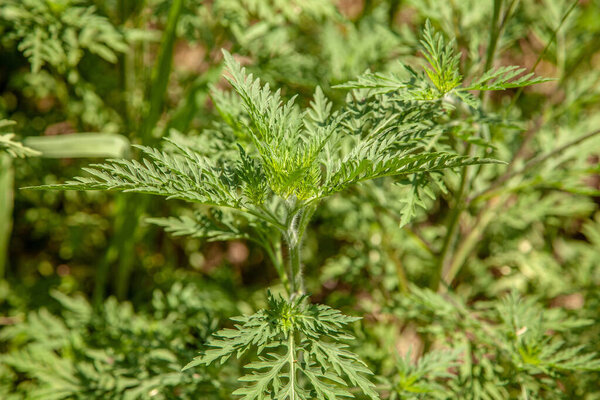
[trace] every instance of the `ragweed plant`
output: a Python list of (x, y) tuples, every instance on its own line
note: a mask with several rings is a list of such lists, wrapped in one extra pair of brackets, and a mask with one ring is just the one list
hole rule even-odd
[[(0, 340), (10, 343), (11, 353), (0, 355), (0, 395), (4, 399), (117, 399), (128, 400), (154, 398), (159, 399), (202, 399), (219, 400), (228, 399), (234, 380), (216, 379), (217, 371), (196, 371), (180, 372), (181, 364), (194, 355), (193, 342), (208, 338), (217, 325), (219, 314), (230, 314), (235, 309), (224, 293), (209, 285), (186, 282), (186, 284), (176, 283), (167, 291), (156, 289), (147, 307), (135, 308), (129, 303), (120, 303), (114, 298), (109, 298), (101, 308), (96, 308), (81, 296), (69, 297), (57, 291), (52, 293), (53, 300), (48, 303), (48, 307), (29, 313), (23, 322), (2, 329)], [(52, 312), (52, 304), (60, 304), (61, 313)]]
[[(218, 145), (227, 147), (216, 157), (181, 139), (171, 138), (163, 150), (138, 145), (143, 156), (141, 160), (114, 160), (85, 169), (90, 176), (77, 178), (64, 184), (40, 187), (46, 189), (91, 190), (116, 190), (157, 195), (203, 205), (210, 210), (190, 217), (151, 220), (172, 232), (219, 240), (246, 238), (263, 247), (281, 278), (288, 298), (269, 295), (268, 308), (248, 317), (235, 318), (236, 328), (217, 332), (200, 355), (185, 368), (225, 361), (234, 354), (238, 357), (252, 350), (260, 360), (245, 366), (253, 371), (239, 380), (246, 385), (234, 392), (245, 400), (270, 398), (287, 399), (333, 399), (353, 396), (350, 387), (356, 387), (370, 399), (380, 398), (368, 377), (372, 373), (343, 342), (352, 337), (344, 333), (344, 326), (357, 320), (323, 305), (311, 305), (305, 292), (302, 259), (302, 242), (311, 218), (321, 203), (331, 196), (363, 182), (385, 177), (396, 177), (399, 184), (425, 180), (442, 171), (498, 161), (459, 154), (436, 144), (446, 125), (436, 123), (448, 115), (448, 96), (454, 94), (472, 107), (475, 103), (469, 90), (492, 90), (525, 86), (542, 81), (531, 76), (517, 77), (521, 70), (511, 67), (488, 72), (470, 86), (463, 86), (458, 69), (458, 53), (427, 25), (424, 34), (423, 47), (428, 66), (421, 75), (410, 69), (411, 75), (404, 82), (378, 75), (345, 85), (354, 89), (342, 107), (336, 110), (319, 87), (305, 110), (292, 99), (284, 102), (280, 91), (274, 91), (250, 74), (228, 53), (224, 52), (228, 80), (238, 98), (226, 100), (238, 106), (231, 111), (216, 103), (229, 126), (230, 141), (222, 140)], [(381, 88), (380, 80), (393, 83), (392, 89), (368, 91)]]
[[(536, 298), (522, 299), (514, 291), (495, 302), (483, 302), (470, 307), (454, 294), (441, 295), (430, 290), (411, 286), (411, 294), (400, 298), (393, 312), (422, 326), (422, 332), (438, 337), (442, 344), (454, 350), (429, 352), (414, 366), (402, 359), (396, 366), (390, 386), (391, 398), (482, 399), (531, 398), (542, 393), (547, 396), (538, 398), (570, 398), (561, 389), (561, 382), (574, 378), (576, 372), (580, 377), (600, 369), (600, 361), (596, 354), (579, 343), (576, 338), (569, 339), (569, 332), (578, 329), (589, 329), (594, 320), (572, 317), (563, 309), (544, 309)], [(443, 332), (434, 326), (433, 320), (444, 327)], [(453, 367), (457, 374), (447, 374)], [(436, 385), (441, 381), (445, 381), (444, 387)]]

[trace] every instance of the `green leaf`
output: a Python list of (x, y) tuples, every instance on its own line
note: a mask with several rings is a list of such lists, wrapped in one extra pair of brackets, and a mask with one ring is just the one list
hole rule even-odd
[(180, 199), (192, 202), (230, 207), (236, 207), (242, 199), (236, 194), (234, 183), (228, 178), (228, 171), (219, 168), (206, 158), (187, 147), (179, 146), (177, 153), (171, 154), (147, 147), (138, 146), (146, 158), (140, 162), (135, 160), (113, 160), (104, 164), (96, 164), (84, 169), (92, 177), (78, 177), (63, 184), (40, 186), (33, 189), (94, 190), (118, 190), (126, 192), (146, 193), (164, 196), (170, 199)]
[(421, 45), (423, 49), (423, 54), (429, 65), (425, 67), (426, 74), (441, 94), (442, 95), (449, 92), (460, 85), (462, 81), (462, 77), (459, 72), (459, 63), (460, 59), (459, 54), (455, 52), (455, 48), (456, 44), (454, 40), (447, 42), (441, 33), (434, 30), (429, 20), (427, 20), (422, 34)]
[[(357, 320), (327, 306), (307, 304), (305, 295), (290, 301), (269, 294), (269, 308), (258, 312), (252, 316), (235, 318), (235, 329), (225, 329), (217, 332), (207, 343), (207, 349), (186, 366), (184, 370), (200, 365), (206, 365), (216, 362), (223, 363), (235, 353), (238, 358), (252, 348), (257, 352), (259, 361), (248, 363), (245, 368), (253, 371), (240, 378), (240, 382), (248, 383), (233, 393), (247, 400), (273, 398), (294, 400), (303, 399), (335, 400), (353, 396), (346, 388), (350, 385), (358, 387), (365, 395), (372, 399), (379, 399), (374, 385), (368, 378), (371, 372), (355, 353), (349, 352), (349, 347), (339, 341), (353, 338), (342, 330), (346, 325)], [(300, 374), (306, 378), (305, 383), (300, 380)]]
[(364, 181), (389, 176), (404, 176), (416, 173), (436, 172), (468, 165), (495, 163), (504, 163), (497, 160), (463, 156), (446, 152), (413, 154), (403, 151), (387, 154), (376, 147), (361, 146), (356, 148), (344, 161), (337, 165), (327, 184), (326, 195), (343, 190), (352, 185)]
[(160, 226), (167, 232), (175, 236), (189, 236), (197, 238), (203, 238), (209, 241), (224, 241), (238, 239), (248, 239), (249, 235), (243, 232), (235, 226), (235, 222), (231, 215), (220, 210), (210, 210), (210, 216), (197, 213), (192, 217), (188, 216), (161, 218), (149, 218), (145, 221)]
[(515, 66), (505, 66), (487, 71), (480, 77), (463, 89), (466, 90), (478, 90), (487, 91), (504, 90), (514, 88), (523, 87), (555, 80), (550, 78), (535, 77), (533, 73), (529, 73), (523, 74), (527, 69), (523, 67)]

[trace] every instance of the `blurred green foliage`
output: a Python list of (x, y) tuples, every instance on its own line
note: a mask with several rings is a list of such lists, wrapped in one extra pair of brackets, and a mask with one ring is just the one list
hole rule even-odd
[[(227, 319), (238, 314), (250, 315), (269, 305), (265, 288), (284, 293), (284, 285), (275, 269), (281, 244), (267, 250), (246, 234), (223, 236), (221, 222), (233, 227), (227, 217), (205, 207), (99, 192), (38, 192), (14, 188), (62, 182), (77, 174), (80, 168), (107, 155), (82, 153), (88, 159), (40, 157), (20, 145), (56, 137), (58, 142), (82, 132), (116, 135), (133, 144), (155, 145), (164, 136), (217, 160), (229, 160), (237, 150), (231, 143), (250, 140), (244, 132), (249, 116), (221, 77), (223, 47), (251, 72), (303, 107), (308, 106), (318, 85), (339, 111), (350, 91), (355, 100), (355, 135), (370, 133), (380, 117), (366, 108), (418, 91), (439, 99), (443, 112), (431, 111), (437, 139), (431, 149), (498, 159), (509, 163), (467, 167), (451, 172), (374, 180), (334, 196), (316, 210), (302, 243), (306, 286), (311, 302), (326, 304), (363, 319), (351, 325), (350, 350), (366, 362), (381, 399), (599, 399), (597, 354), (600, 350), (600, 214), (599, 205), (600, 2), (555, 0), (433, 1), (420, 0), (304, 1), (252, 0), (109, 0), (2, 0), (0, 8), (0, 118), (17, 122), (0, 140), (0, 257), (7, 260), (0, 287), (0, 397), (11, 399), (60, 399), (231, 398), (250, 356), (226, 364), (181, 371), (214, 332), (233, 324)], [(499, 80), (476, 81), (488, 71), (511, 65), (554, 80), (529, 87), (481, 94), (473, 89)], [(440, 53), (453, 46), (460, 54), (444, 56), (447, 68), (433, 60), (427, 75), (412, 73), (423, 69), (420, 35), (427, 20), (442, 34)], [(174, 236), (166, 235), (156, 224), (169, 227)], [(135, 149), (127, 157), (140, 159)]]

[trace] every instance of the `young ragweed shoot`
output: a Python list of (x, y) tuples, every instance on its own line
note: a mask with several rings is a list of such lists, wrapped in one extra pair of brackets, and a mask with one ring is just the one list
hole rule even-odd
[(464, 83), (460, 70), (460, 54), (456, 49), (455, 39), (448, 42), (440, 32), (436, 32), (427, 20), (420, 43), (423, 55), (427, 62), (420, 74), (408, 65), (401, 65), (407, 73), (403, 76), (390, 73), (365, 73), (356, 80), (337, 86), (341, 88), (356, 89), (368, 89), (371, 95), (387, 93), (392, 93), (395, 97), (410, 101), (432, 101), (453, 98), (457, 98), (474, 108), (481, 107), (479, 99), (472, 95), (469, 91), (493, 91), (524, 87), (553, 80), (548, 78), (537, 77), (532, 73), (525, 73), (526, 68), (515, 66), (508, 66), (495, 68), (485, 71), (481, 77), (475, 79), (469, 84)]
[[(467, 84), (460, 72), (460, 54), (456, 49), (456, 40), (449, 41), (427, 21), (420, 40), (421, 50), (426, 62), (420, 72), (407, 65), (402, 65), (404, 74), (367, 72), (353, 81), (336, 86), (340, 88), (353, 89), (353, 93), (376, 101), (385, 98), (388, 103), (395, 102), (402, 105), (404, 109), (417, 109), (423, 111), (429, 107), (435, 111), (429, 114), (435, 123), (422, 138), (422, 146), (429, 151), (447, 146), (449, 141), (448, 137), (453, 136), (460, 142), (482, 147), (486, 151), (493, 147), (483, 136), (470, 134), (471, 130), (478, 130), (483, 126), (507, 124), (507, 122), (495, 116), (486, 114), (482, 108), (481, 97), (474, 96), (472, 92), (495, 91), (524, 87), (552, 80), (547, 78), (537, 77), (532, 73), (525, 73), (526, 68), (515, 66), (492, 68)], [(447, 192), (441, 171), (425, 171), (416, 173), (404, 178), (399, 183), (407, 186), (405, 197), (402, 201), (400, 226), (404, 226), (414, 218), (418, 209), (427, 207), (427, 199), (435, 198), (437, 192)], [(465, 104), (468, 118), (456, 118), (450, 113), (461, 102)]]
[[(289, 299), (270, 297), (269, 308), (252, 316), (235, 319), (239, 324), (236, 329), (219, 332), (208, 344), (211, 348), (187, 367), (225, 360), (235, 353), (240, 356), (253, 347), (261, 359), (248, 365), (255, 372), (240, 379), (250, 384), (234, 392), (245, 400), (270, 398), (287, 399), (334, 399), (352, 396), (346, 387), (353, 384), (371, 399), (379, 398), (367, 376), (371, 372), (340, 340), (349, 338), (341, 330), (342, 326), (355, 320), (325, 306), (309, 305), (305, 295), (301, 257), (302, 239), (307, 226), (320, 201), (355, 184), (382, 177), (405, 177), (417, 174), (428, 174), (469, 165), (496, 161), (431, 150), (430, 139), (438, 133), (429, 117), (433, 111), (426, 105), (397, 103), (381, 108), (379, 102), (367, 102), (357, 107), (356, 100), (349, 96), (347, 105), (336, 112), (318, 87), (308, 110), (301, 110), (292, 99), (284, 102), (279, 91), (273, 91), (242, 68), (229, 53), (224, 52), (228, 80), (241, 101), (245, 117), (233, 122), (242, 134), (235, 144), (235, 158), (213, 159), (176, 140), (169, 140), (171, 151), (166, 151), (140, 146), (142, 160), (114, 160), (85, 169), (91, 177), (79, 177), (64, 184), (41, 187), (46, 189), (109, 190), (153, 194), (219, 208), (223, 214), (156, 220), (152, 221), (172, 232), (215, 240), (247, 238), (262, 245), (281, 277)], [(242, 232), (235, 226), (241, 217), (251, 233)], [(287, 244), (287, 251), (282, 252), (280, 243)]]
[(208, 365), (214, 362), (223, 363), (233, 355), (240, 357), (254, 348), (260, 361), (247, 364), (246, 368), (253, 371), (239, 380), (249, 384), (233, 393), (247, 400), (274, 398), (284, 400), (325, 399), (329, 400), (354, 397), (347, 388), (352, 385), (359, 387), (365, 395), (372, 399), (380, 398), (367, 377), (371, 372), (355, 354), (347, 350), (347, 346), (341, 342), (353, 338), (342, 330), (348, 324), (356, 321), (360, 318), (346, 316), (328, 306), (309, 304), (305, 295), (291, 301), (268, 294), (268, 308), (248, 317), (240, 317), (232, 319), (237, 323), (234, 329), (224, 329), (214, 334), (207, 344), (207, 349), (186, 366), (183, 370), (200, 365)]
[[(496, 162), (492, 160), (463, 156), (451, 153), (427, 151), (423, 144), (423, 136), (428, 134), (427, 129), (434, 131), (435, 127), (420, 127), (418, 132), (403, 123), (407, 115), (389, 110), (373, 129), (361, 135), (356, 135), (348, 120), (355, 117), (354, 124), (366, 123), (368, 110), (363, 118), (349, 115), (352, 104), (340, 111), (332, 111), (332, 106), (319, 88), (308, 110), (301, 111), (293, 100), (283, 102), (279, 91), (272, 92), (267, 84), (263, 85), (236, 62), (232, 56), (224, 52), (229, 82), (242, 101), (249, 122), (243, 126), (250, 141), (236, 143), (238, 158), (231, 160), (212, 160), (187, 145), (167, 139), (174, 149), (169, 152), (138, 145), (143, 156), (142, 160), (115, 160), (85, 168), (91, 177), (79, 177), (64, 184), (44, 186), (39, 188), (82, 190), (116, 190), (157, 195), (230, 210), (253, 221), (255, 226), (264, 225), (281, 235), (289, 247), (290, 265), (286, 274), (290, 284), (290, 294), (303, 295), (299, 256), (298, 252), (306, 226), (318, 203), (325, 198), (360, 182), (388, 176), (404, 177), (417, 173), (429, 173), (474, 164)], [(347, 153), (342, 150), (349, 145), (353, 149)], [(162, 223), (169, 229), (170, 223)], [(172, 230), (180, 231), (175, 225)]]

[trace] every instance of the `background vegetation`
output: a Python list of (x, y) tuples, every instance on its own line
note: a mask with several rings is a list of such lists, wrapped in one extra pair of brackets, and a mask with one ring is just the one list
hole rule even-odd
[[(347, 379), (348, 393), (358, 398), (411, 399), (599, 399), (600, 303), (600, 185), (598, 175), (600, 104), (600, 3), (596, 1), (528, 0), (460, 1), (392, 0), (334, 1), (220, 0), (0, 0), (0, 335), (0, 398), (14, 399), (231, 399), (233, 391), (252, 400), (237, 378), (249, 373), (243, 366), (258, 359), (254, 349), (221, 365), (199, 366), (182, 371), (219, 329), (235, 326), (230, 317), (267, 311), (319, 315), (319, 320), (336, 325), (322, 343), (345, 341), (369, 370)], [(212, 207), (130, 193), (18, 190), (22, 187), (59, 184), (81, 174), (80, 168), (112, 158), (141, 159), (140, 145), (178, 152), (165, 138), (217, 161), (233, 159), (239, 144), (252, 147), (248, 126), (257, 126), (256, 119), (227, 83), (222, 48), (251, 73), (303, 110), (327, 97), (334, 112), (346, 113), (337, 131), (361, 139), (376, 131), (386, 116), (394, 115), (393, 132), (411, 132), (426, 151), (499, 160), (508, 164), (457, 165), (451, 170), (429, 170), (399, 177), (386, 176), (351, 186), (316, 206), (302, 242), (303, 283), (309, 298), (286, 310), (289, 276), (280, 268), (288, 258), (287, 242), (254, 224)], [(339, 157), (350, 155), (355, 142), (340, 140)], [(316, 304), (331, 306), (356, 319), (339, 316)], [(309, 391), (305, 398), (341, 398)], [(514, 65), (525, 69), (499, 69)]]

